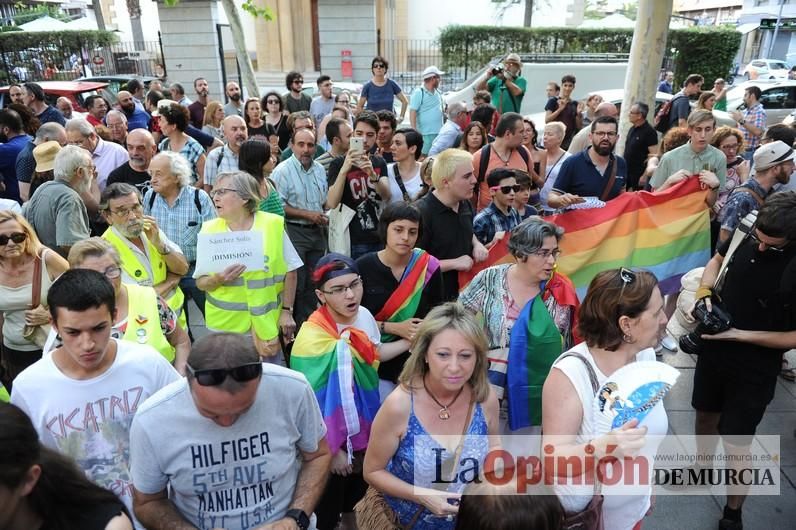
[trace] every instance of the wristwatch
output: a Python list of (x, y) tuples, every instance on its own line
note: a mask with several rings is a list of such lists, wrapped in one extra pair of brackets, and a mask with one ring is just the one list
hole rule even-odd
[(291, 313), (293, 312), (293, 308), (289, 306), (283, 306), (282, 311), (288, 311), (286, 312)]
[(286, 512), (285, 517), (295, 520), (300, 530), (307, 530), (309, 526), (310, 521), (308, 515), (303, 511), (299, 509), (291, 509)]
[(744, 125), (745, 123), (745, 119), (741, 118), (743, 119), (739, 120), (739, 125)]

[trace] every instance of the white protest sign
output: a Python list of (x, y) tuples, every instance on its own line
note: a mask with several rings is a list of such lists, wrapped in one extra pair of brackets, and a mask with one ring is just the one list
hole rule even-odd
[(264, 270), (263, 234), (257, 231), (232, 231), (221, 233), (199, 233), (197, 241), (197, 259), (194, 277), (215, 273), (219, 273), (229, 266), (235, 264), (245, 265), (247, 271)]

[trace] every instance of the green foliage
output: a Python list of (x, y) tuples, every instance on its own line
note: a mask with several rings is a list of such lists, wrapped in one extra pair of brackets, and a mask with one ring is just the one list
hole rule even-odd
[(89, 49), (109, 45), (116, 42), (117, 38), (114, 32), (108, 31), (82, 30), (77, 31), (35, 32), (14, 32), (0, 33), (0, 48), (5, 53), (31, 49), (79, 49), (84, 46)]
[(250, 14), (256, 18), (262, 18), (269, 21), (273, 19), (273, 12), (267, 7), (260, 8), (253, 3), (253, 0), (245, 0), (242, 5), (242, 9)]
[(17, 26), (24, 24), (45, 16), (49, 16), (52, 18), (66, 22), (70, 20), (57, 6), (47, 5), (29, 6), (19, 3), (15, 4), (16, 12), (13, 18), (14, 21)]
[[(443, 28), (438, 39), (443, 60), (442, 70), (447, 70), (466, 67), (471, 72), (478, 70), (495, 57), (511, 52), (544, 54), (589, 53), (629, 53), (632, 43), (633, 29), (537, 28), (451, 25)], [(675, 79), (678, 84), (691, 73), (700, 73), (711, 83), (717, 77), (725, 77), (731, 68), (733, 59), (740, 45), (741, 35), (731, 27), (697, 27), (670, 30), (665, 54), (675, 60)]]

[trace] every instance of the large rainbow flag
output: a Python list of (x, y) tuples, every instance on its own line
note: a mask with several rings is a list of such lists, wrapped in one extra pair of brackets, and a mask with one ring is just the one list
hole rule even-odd
[(372, 422), (380, 405), (377, 370), (379, 362), (377, 350), (364, 331), (351, 327), (339, 331), (326, 306), (322, 306), (312, 314), (301, 328), (292, 349), (290, 367), (304, 374), (313, 388), (327, 427), (327, 441), (333, 454), (345, 446), (350, 460), (354, 450), (366, 449)]
[[(558, 269), (571, 279), (581, 300), (585, 295), (588, 285), (595, 275), (604, 270), (622, 267), (644, 268), (654, 273), (664, 294), (676, 293), (679, 289), (681, 276), (693, 268), (705, 265), (710, 257), (710, 238), (709, 215), (705, 202), (707, 191), (701, 189), (698, 179), (693, 177), (661, 192), (645, 192), (625, 193), (598, 209), (574, 210), (545, 219), (564, 228), (565, 234), (560, 243), (562, 254), (558, 261)], [(489, 266), (514, 261), (507, 248), (507, 237), (490, 250), (489, 259), (476, 265), (470, 271), (459, 274), (459, 283), (462, 289), (481, 270)]]

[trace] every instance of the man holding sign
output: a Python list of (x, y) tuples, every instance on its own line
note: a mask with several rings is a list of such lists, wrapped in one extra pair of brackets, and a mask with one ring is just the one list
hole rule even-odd
[(204, 223), (198, 238), (196, 270), (194, 274), (198, 288), (206, 292), (206, 325), (211, 330), (238, 333), (251, 333), (260, 356), (273, 357), (279, 350), (278, 336), (280, 331), (287, 342), (292, 340), (296, 330), (296, 325), (292, 315), (296, 289), (296, 272), (303, 264), (286, 234), (283, 217), (259, 211), (259, 186), (251, 175), (241, 171), (220, 174), (211, 193), (219, 218)]

